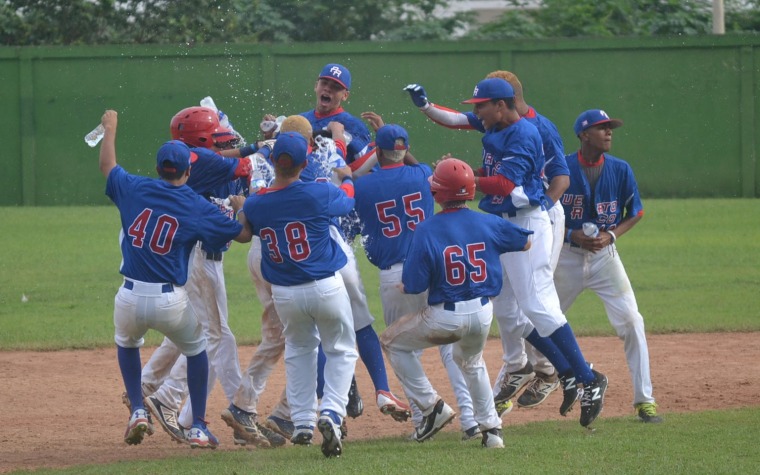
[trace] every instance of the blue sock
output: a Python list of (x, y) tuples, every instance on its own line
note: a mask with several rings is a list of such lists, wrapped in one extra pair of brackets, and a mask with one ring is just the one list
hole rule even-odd
[(205, 350), (197, 355), (191, 357), (187, 356), (187, 381), (193, 416), (193, 424), (200, 423), (205, 424), (205, 416), (208, 391), (208, 372), (209, 374), (207, 353)]
[(323, 397), (324, 385), (324, 370), (326, 362), (326, 356), (320, 343), (318, 347), (317, 375), (317, 396), (319, 400)]
[(533, 329), (529, 336), (525, 338), (525, 339), (546, 357), (553, 365), (560, 376), (572, 372), (570, 364), (566, 358), (562, 354), (560, 350), (550, 338), (543, 337), (539, 336), (537, 330)]
[(140, 352), (139, 348), (125, 348), (117, 345), (117, 356), (122, 376), (131, 406), (133, 412), (138, 409), (144, 409), (143, 399), (141, 385), (141, 365)]
[(359, 355), (367, 370), (371, 378), (376, 391), (381, 390), (390, 392), (384, 360), (382, 350), (378, 336), (371, 324), (355, 332)]
[(591, 384), (595, 378), (578, 345), (569, 323), (566, 323), (549, 336), (549, 337), (560, 350), (569, 363), (577, 380), (585, 385)]

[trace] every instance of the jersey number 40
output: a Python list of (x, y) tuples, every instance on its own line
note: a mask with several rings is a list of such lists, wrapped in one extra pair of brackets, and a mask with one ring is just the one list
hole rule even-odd
[[(173, 239), (179, 227), (179, 223), (175, 217), (165, 214), (158, 217), (154, 226), (150, 231), (149, 242), (149, 247), (152, 252), (161, 255), (167, 254), (171, 249)], [(132, 239), (132, 246), (139, 248), (143, 248), (147, 236), (147, 230), (153, 210), (146, 208), (138, 215), (128, 228), (127, 233)]]

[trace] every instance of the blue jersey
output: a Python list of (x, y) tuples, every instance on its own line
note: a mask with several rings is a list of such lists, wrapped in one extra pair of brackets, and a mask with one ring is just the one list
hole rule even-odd
[[(569, 172), (565, 159), (564, 147), (562, 138), (555, 124), (545, 117), (537, 112), (534, 108), (529, 106), (529, 112), (522, 117), (538, 128), (542, 143), (545, 157), (544, 176), (547, 182), (550, 182), (554, 177), (562, 175), (567, 176)], [(485, 129), (481, 122), (473, 112), (465, 112), (470, 127), (481, 132), (485, 133)]]
[(191, 174), (186, 184), (197, 193), (208, 199), (220, 185), (224, 185), (234, 179), (234, 174), (239, 162), (237, 158), (228, 158), (217, 154), (212, 150), (205, 148), (191, 148), (192, 152), (196, 153), (198, 158), (191, 164)]
[(486, 195), (482, 198), (479, 205), (482, 210), (493, 214), (512, 213), (521, 208), (541, 205), (544, 200), (544, 189), (541, 176), (544, 165), (544, 155), (540, 136), (536, 127), (523, 118), (501, 130), (492, 129), (487, 131), (483, 137), (483, 166), (486, 176), (502, 175), (514, 183), (515, 187), (509, 196)]
[(174, 186), (162, 180), (132, 175), (117, 165), (109, 173), (106, 185), (106, 194), (116, 205), (120, 212), (123, 235), (121, 240), (122, 262), (120, 272), (126, 277), (143, 282), (185, 284), (187, 280), (187, 267), (190, 252), (197, 241), (201, 240), (220, 247), (240, 233), (242, 226), (219, 212), (218, 208), (207, 201), (186, 185)]
[(532, 231), (521, 228), (506, 220), (467, 209), (459, 209), (440, 212), (418, 225), (414, 233), (403, 271), (402, 279), (406, 293), (416, 294), (429, 290), (428, 304), (433, 305), (445, 302), (455, 302), (469, 300), (480, 297), (494, 297), (501, 291), (503, 276), (499, 255), (506, 252), (521, 251), (525, 246)]
[(347, 264), (346, 255), (330, 235), (329, 228), (331, 217), (347, 214), (354, 207), (354, 199), (349, 197), (339, 188), (331, 184), (297, 181), (281, 189), (268, 188), (246, 199), (243, 210), (253, 232), (262, 239), (262, 276), (272, 284), (286, 286), (297, 285), (331, 276)]
[[(238, 186), (234, 177), (235, 171), (238, 166), (239, 159), (224, 157), (207, 148), (195, 147), (190, 150), (197, 154), (197, 159), (192, 163), (190, 176), (186, 184), (197, 193), (209, 200), (213, 197), (225, 198), (231, 194), (237, 194)], [(225, 251), (229, 248), (230, 242), (216, 248), (205, 242), (201, 244), (205, 252), (216, 252)], [(232, 211), (220, 204), (213, 204), (230, 219), (234, 219)]]
[(424, 164), (412, 165), (399, 164), (386, 167), (361, 177), (355, 183), (355, 192), (356, 208), (362, 223), (363, 246), (370, 262), (381, 269), (386, 269), (397, 263), (404, 262), (414, 231), (420, 222), (433, 215), (434, 203), (428, 180), (432, 173), (430, 167)]
[(570, 171), (570, 185), (561, 198), (566, 220), (566, 227), (570, 229), (580, 229), (584, 222), (595, 222), (600, 230), (613, 230), (623, 219), (643, 214), (643, 209), (634, 175), (630, 166), (625, 161), (608, 154), (603, 155), (603, 169), (594, 189), (592, 190), (579, 162), (579, 153), (575, 153), (565, 157)]
[(369, 130), (363, 121), (355, 117), (341, 108), (339, 108), (333, 114), (326, 116), (317, 116), (316, 111), (314, 110), (300, 114), (309, 120), (314, 131), (325, 129), (329, 123), (333, 121), (341, 123), (344, 126), (345, 130), (351, 137), (350, 143), (347, 144), (347, 155), (345, 159), (348, 164), (361, 157), (371, 150), (370, 146), (372, 139)]

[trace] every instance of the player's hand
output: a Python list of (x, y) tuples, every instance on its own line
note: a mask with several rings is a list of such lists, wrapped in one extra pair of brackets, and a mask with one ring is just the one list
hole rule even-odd
[(361, 113), (361, 118), (368, 122), (375, 132), (380, 128), (385, 125), (383, 120), (381, 116), (374, 112), (369, 111)]
[(429, 102), (426, 93), (422, 85), (418, 84), (409, 84), (402, 90), (409, 92), (411, 99), (415, 106), (419, 108), (428, 108)]
[(330, 121), (324, 129), (331, 132), (332, 137), (334, 141), (341, 140), (345, 142), (345, 136), (344, 134), (345, 128), (343, 124), (339, 122), (335, 121)]
[(114, 110), (106, 110), (103, 115), (101, 119), (101, 123), (105, 129), (115, 130), (117, 126), (118, 118), (118, 113)]
[(451, 153), (446, 153), (448, 154), (442, 155), (440, 159), (433, 162), (431, 166), (431, 167), (434, 171), (435, 169), (442, 161), (447, 159), (454, 158)]
[(229, 202), (229, 206), (236, 212), (242, 209), (243, 205), (245, 201), (245, 196), (241, 195), (230, 195), (228, 198)]

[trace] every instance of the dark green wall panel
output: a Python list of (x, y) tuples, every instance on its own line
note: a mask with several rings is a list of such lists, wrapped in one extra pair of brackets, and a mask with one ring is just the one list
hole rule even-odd
[(508, 69), (520, 75), (528, 102), (558, 125), (568, 153), (578, 146), (571, 127), (576, 116), (585, 109), (599, 107), (626, 122), (623, 128), (616, 130), (612, 153), (632, 163), (643, 197), (760, 196), (760, 168), (756, 165), (760, 102), (760, 37), (702, 37), (698, 38), (512, 41), (496, 42), (298, 44), (294, 45), (213, 45), (193, 48), (156, 46), (138, 47), (0, 48), (0, 75), (4, 115), (0, 115), (0, 137), (3, 142), (3, 172), (0, 176), (0, 205), (46, 205), (105, 204), (104, 181), (97, 168), (98, 148), (87, 148), (82, 137), (97, 124), (106, 107), (119, 110), (118, 160), (131, 172), (153, 175), (155, 150), (169, 137), (169, 121), (175, 112), (210, 94), (248, 141), (256, 138), (262, 114), (289, 115), (314, 107), (313, 89), (318, 71), (328, 62), (339, 62), (351, 68), (353, 85), (346, 109), (356, 115), (371, 110), (408, 129), (413, 153), (423, 162), (432, 162), (448, 152), (477, 166), (480, 159), (480, 133), (440, 128), (417, 111), (402, 88), (409, 83), (423, 83), (432, 102), (461, 110), (470, 109), (459, 102), (471, 95), (474, 85), (493, 69)]

